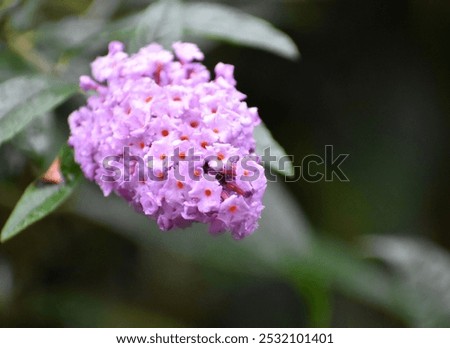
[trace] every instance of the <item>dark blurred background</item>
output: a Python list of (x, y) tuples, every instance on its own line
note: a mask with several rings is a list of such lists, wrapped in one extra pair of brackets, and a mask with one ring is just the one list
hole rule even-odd
[[(0, 326), (206, 326), (219, 327), (388, 326), (422, 326), (449, 325), (445, 310), (436, 320), (433, 304), (427, 307), (426, 301), (442, 291), (443, 308), (450, 308), (448, 280), (450, 242), (449, 179), (450, 44), (450, 2), (442, 0), (293, 0), (289, 1), (230, 1), (226, 3), (267, 19), (292, 37), (301, 51), (301, 61), (290, 61), (259, 50), (223, 44), (213, 46), (207, 53), (206, 64), (211, 68), (218, 60), (235, 64), (239, 89), (248, 95), (248, 104), (258, 106), (262, 118), (287, 153), (294, 155), (296, 166), (308, 153), (323, 155), (326, 145), (334, 145), (335, 153), (351, 154), (341, 167), (351, 182), (300, 182), (277, 185), (278, 195), (288, 204), (302, 207), (311, 238), (330, 241), (333, 250), (351, 250), (369, 271), (379, 272), (406, 292), (412, 289), (422, 294), (414, 304), (398, 309), (390, 302), (378, 298), (377, 279), (360, 270), (369, 279), (365, 285), (347, 285), (358, 281), (359, 274), (340, 267), (337, 279), (324, 276), (324, 268), (333, 274), (333, 260), (325, 250), (321, 259), (305, 258), (298, 274), (299, 286), (282, 272), (270, 272), (260, 263), (241, 268), (240, 260), (254, 257), (247, 251), (258, 247), (250, 236), (243, 249), (226, 236), (193, 241), (189, 251), (172, 246), (190, 241), (190, 229), (166, 235), (158, 231), (154, 223), (143, 220), (124, 205), (109, 206), (96, 188), (88, 185), (54, 214), (35, 224), (22, 234), (0, 247)], [(24, 188), (35, 176), (40, 162), (17, 141), (1, 147), (0, 221), (3, 225)], [(47, 21), (83, 14), (91, 1), (47, 1), (38, 1), (32, 19), (24, 30), (32, 31)], [(67, 134), (66, 117), (80, 102), (75, 99), (61, 107), (40, 126)], [(28, 63), (2, 45), (2, 77), (7, 77), (11, 64), (26, 71)], [(144, 8), (146, 1), (128, 1), (119, 5), (114, 16)], [(282, 218), (261, 233), (282, 234), (289, 222)], [(222, 248), (222, 243), (234, 254), (210, 255), (203, 248)], [(128, 229), (108, 218), (115, 208)], [(376, 249), (366, 249), (364, 242), (376, 235)], [(278, 240), (276, 236), (266, 248), (269, 255)], [(294, 209), (280, 213), (289, 216), (303, 213)], [(367, 294), (358, 295), (358, 286), (367, 286)], [(266, 212), (277, 208), (277, 203), (266, 204)], [(395, 263), (398, 255), (406, 255), (402, 262)], [(420, 280), (413, 280), (419, 272), (425, 273)], [(273, 259), (283, 258), (282, 249)]]

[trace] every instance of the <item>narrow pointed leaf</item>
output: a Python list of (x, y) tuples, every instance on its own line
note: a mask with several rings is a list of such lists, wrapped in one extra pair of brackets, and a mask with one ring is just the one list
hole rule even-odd
[(36, 117), (43, 115), (63, 102), (78, 91), (78, 86), (39, 76), (22, 76), (10, 79), (0, 84), (0, 94), (2, 97), (0, 101), (0, 144), (8, 140), (21, 131)]
[(238, 44), (266, 50), (289, 59), (298, 59), (300, 55), (296, 45), (290, 37), (263, 19), (253, 16), (234, 8), (224, 5), (209, 3), (194, 3), (185, 5), (185, 30), (191, 34), (204, 36), (222, 40)]
[(59, 184), (43, 182), (40, 178), (29, 185), (20, 199), (6, 223), (1, 232), (1, 241), (3, 242), (15, 236), (33, 223), (41, 219), (53, 211), (69, 197), (81, 176), (81, 172), (77, 164), (74, 162), (72, 150), (65, 145), (59, 154), (61, 172), (64, 180)]

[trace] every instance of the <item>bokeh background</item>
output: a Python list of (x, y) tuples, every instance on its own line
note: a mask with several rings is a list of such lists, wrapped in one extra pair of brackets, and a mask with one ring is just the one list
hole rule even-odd
[[(301, 50), (302, 58), (294, 62), (265, 51), (201, 39), (197, 41), (207, 54), (205, 64), (211, 68), (219, 61), (235, 64), (239, 89), (248, 95), (248, 104), (258, 106), (261, 116), (277, 140), (294, 159), (295, 166), (309, 153), (323, 155), (325, 145), (334, 145), (335, 153), (351, 154), (342, 167), (351, 182), (283, 183), (270, 184), (260, 230), (243, 242), (232, 241), (229, 235), (212, 237), (201, 227), (162, 234), (154, 223), (137, 214), (116, 198), (103, 198), (98, 188), (85, 182), (61, 208), (0, 247), (0, 327), (300, 327), (311, 326), (358, 327), (450, 326), (450, 302), (449, 125), (450, 97), (450, 2), (442, 0), (302, 0), (272, 1), (220, 1), (267, 20), (290, 35)], [(4, 80), (56, 61), (68, 80), (76, 81), (79, 74), (88, 72), (88, 62), (105, 51), (102, 36), (93, 35), (80, 46), (54, 37), (63, 28), (71, 28), (66, 35), (87, 29), (76, 25), (76, 20), (87, 15), (106, 18), (104, 30), (126, 16), (144, 9), (150, 1), (25, 0), (3, 2), (0, 14), (0, 78)], [(68, 135), (67, 115), (84, 101), (76, 96), (51, 113), (38, 119), (16, 138), (0, 147), (0, 225), (4, 224), (26, 186), (44, 169)], [(74, 20), (72, 27), (63, 24)]]

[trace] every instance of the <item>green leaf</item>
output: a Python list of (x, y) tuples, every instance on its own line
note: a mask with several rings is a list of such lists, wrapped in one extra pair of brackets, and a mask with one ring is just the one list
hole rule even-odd
[(19, 132), (36, 117), (44, 114), (63, 102), (78, 91), (77, 85), (64, 83), (57, 80), (50, 79), (40, 76), (22, 76), (10, 79), (0, 84), (0, 94), (2, 98), (0, 102), (0, 144), (11, 138)]
[(13, 237), (33, 223), (41, 219), (53, 211), (69, 197), (81, 176), (81, 172), (77, 164), (74, 162), (72, 150), (65, 145), (59, 155), (61, 166), (61, 173), (65, 181), (59, 184), (46, 184), (38, 180), (29, 185), (20, 199), (6, 223), (1, 232), (1, 243)]
[(183, 5), (177, 0), (163, 0), (150, 5), (139, 17), (137, 26), (131, 38), (129, 45), (131, 52), (135, 52), (140, 48), (147, 45), (152, 42), (158, 42), (168, 49), (173, 42), (174, 42), (182, 39), (183, 31), (183, 20), (184, 16), (183, 11)]
[(177, 0), (161, 0), (152, 4), (141, 14), (128, 16), (112, 23), (108, 31), (110, 37), (121, 40), (128, 40), (130, 51), (135, 52), (140, 48), (152, 42), (159, 42), (168, 49), (173, 42), (183, 39), (186, 33), (195, 36), (224, 41), (265, 50), (289, 59), (298, 59), (300, 54), (293, 40), (287, 35), (263, 19), (253, 16), (232, 7), (211, 3), (181, 3)]
[(238, 44), (257, 48), (269, 51), (289, 59), (298, 59), (300, 55), (296, 45), (290, 37), (264, 20), (245, 13), (237, 9), (223, 5), (210, 3), (195, 3), (191, 4), (186, 4), (184, 13), (185, 23), (185, 29), (191, 34), (210, 37)]
[(262, 124), (256, 127), (254, 131), (254, 135), (256, 142), (256, 152), (260, 155), (265, 155), (267, 151), (270, 156), (275, 156), (276, 159), (267, 164), (268, 166), (277, 172), (284, 175), (290, 176), (294, 175), (294, 169), (291, 161), (285, 151), (279, 143), (275, 140), (270, 132), (263, 122)]

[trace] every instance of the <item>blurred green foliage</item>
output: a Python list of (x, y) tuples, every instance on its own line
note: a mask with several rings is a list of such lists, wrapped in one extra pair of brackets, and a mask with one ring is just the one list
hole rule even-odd
[[(26, 187), (47, 167), (67, 137), (67, 115), (84, 101), (82, 96), (69, 93), (59, 100), (48, 83), (29, 84), (23, 92), (10, 89), (10, 82), (31, 75), (70, 85), (76, 84), (78, 76), (89, 72), (89, 63), (97, 55), (104, 54), (108, 40), (123, 39), (136, 48), (152, 39), (167, 44), (181, 37), (197, 42), (207, 54), (206, 64), (211, 67), (217, 60), (235, 64), (239, 88), (249, 96), (249, 104), (258, 106), (264, 122), (288, 153), (295, 156), (294, 164), (309, 153), (323, 154), (325, 144), (334, 144), (336, 151), (351, 154), (344, 166), (351, 182), (277, 183), (269, 184), (261, 226), (254, 236), (238, 243), (225, 236), (214, 238), (201, 226), (167, 233), (160, 232), (155, 223), (135, 213), (118, 198), (103, 198), (97, 187), (84, 182), (61, 208), (0, 247), (0, 326), (134, 327), (195, 326), (273, 327), (328, 326), (450, 326), (450, 265), (448, 227), (448, 144), (447, 133), (450, 85), (448, 36), (450, 4), (436, 2), (372, 0), (364, 1), (215, 1), (207, 5), (194, 2), (165, 1), (161, 2), (105, 0), (28, 0), (3, 2), (0, 8), (0, 79), (3, 83), (0, 130), (7, 142), (0, 145), (0, 223), (4, 224)], [(302, 61), (283, 60), (299, 55), (290, 38), (268, 23), (273, 23), (287, 31), (302, 50)], [(20, 98), (29, 102), (43, 94), (52, 101), (23, 109)], [(12, 116), (26, 120), (19, 124), (7, 120)], [(274, 140), (265, 132), (260, 140)]]

